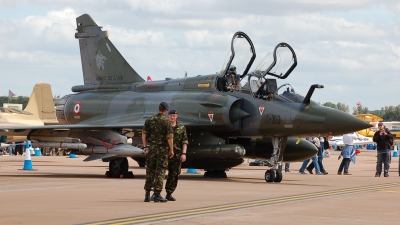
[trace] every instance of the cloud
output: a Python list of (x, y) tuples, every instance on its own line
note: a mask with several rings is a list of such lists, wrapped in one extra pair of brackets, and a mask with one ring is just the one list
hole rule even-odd
[[(118, 1), (38, 0), (34, 1), (19, 0), (15, 1), (0, 1), (0, 59), (3, 65), (0, 69), (0, 73), (5, 75), (3, 82), (15, 85), (12, 89), (20, 94), (29, 95), (31, 90), (28, 86), (33, 86), (35, 82), (49, 82), (60, 95), (69, 94), (71, 86), (83, 83), (78, 42), (74, 37), (76, 27), (75, 18), (84, 13), (89, 13), (95, 21), (109, 31), (110, 39), (133, 68), (144, 77), (149, 75), (154, 79), (183, 77), (185, 70), (191, 76), (214, 73), (221, 69), (227, 49), (234, 33), (240, 30), (249, 35), (255, 46), (257, 56), (251, 72), (263, 56), (281, 42), (288, 42), (295, 50), (298, 60), (298, 66), (287, 80), (278, 80), (278, 85), (287, 82), (292, 83), (305, 94), (311, 84), (321, 83), (327, 86), (323, 89), (316, 91), (313, 97), (320, 102), (344, 102), (349, 105), (358, 100), (370, 109), (381, 108), (385, 102), (373, 95), (367, 95), (360, 99), (363, 92), (369, 93), (375, 85), (374, 80), (383, 79), (390, 96), (397, 94), (394, 87), (395, 82), (400, 83), (399, 69), (400, 45), (397, 39), (399, 35), (400, 5), (397, 1), (378, 2), (370, 0), (361, 0), (349, 1), (339, 0), (329, 1), (307, 0), (231, 1), (226, 0), (216, 1), (209, 0), (201, 1), (169, 0), (165, 1), (151, 0), (147, 1), (131, 0)], [(27, 6), (35, 10), (25, 10)], [(15, 77), (19, 78), (16, 85)]]

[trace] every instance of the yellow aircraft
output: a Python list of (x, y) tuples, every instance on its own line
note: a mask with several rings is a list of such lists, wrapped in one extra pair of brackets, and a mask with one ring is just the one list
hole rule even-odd
[(375, 132), (376, 132), (377, 128), (378, 121), (379, 122), (384, 120), (380, 117), (372, 114), (358, 114), (360, 115), (355, 115), (356, 117), (368, 122), (372, 124), (374, 126), (369, 128), (368, 128), (358, 131), (358, 133), (364, 136), (369, 137), (373, 137)]
[[(33, 126), (42, 125), (57, 124), (58, 122), (56, 117), (55, 110), (51, 88), (50, 84), (44, 83), (37, 83), (34, 87), (26, 108), (22, 110), (13, 109), (0, 107), (0, 128), (7, 126)], [(7, 136), (7, 142), (14, 142), (25, 141), (27, 138), (24, 136)]]
[[(360, 134), (367, 137), (373, 137), (378, 128), (378, 122), (380, 122), (384, 120), (380, 117), (372, 114), (358, 114), (360, 115), (355, 115), (356, 117), (368, 122), (372, 124), (374, 126), (370, 128), (368, 128), (357, 132)], [(396, 138), (400, 138), (400, 122), (398, 121), (392, 121), (388, 122), (382, 122), (389, 130), (395, 137)]]

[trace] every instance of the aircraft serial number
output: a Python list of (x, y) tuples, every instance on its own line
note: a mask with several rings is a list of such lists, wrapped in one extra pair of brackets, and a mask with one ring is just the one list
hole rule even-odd
[(99, 81), (108, 80), (123, 80), (123, 76), (101, 76), (100, 78), (100, 76), (95, 79)]
[(279, 115), (267, 114), (265, 118), (265, 122), (268, 124), (280, 124), (280, 117)]

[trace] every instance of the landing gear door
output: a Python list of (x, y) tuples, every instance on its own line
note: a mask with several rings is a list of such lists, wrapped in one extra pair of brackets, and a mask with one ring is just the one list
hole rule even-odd
[(246, 76), (256, 56), (254, 46), (250, 38), (243, 32), (240, 31), (235, 33), (232, 39), (230, 49), (227, 53), (224, 63), (219, 73), (219, 77), (223, 77), (229, 74), (230, 70), (231, 66), (235, 66), (237, 75), (240, 79)]
[(297, 65), (297, 59), (294, 51), (290, 45), (286, 43), (280, 43), (275, 47), (274, 51), (267, 54), (262, 60), (255, 70), (254, 73), (263, 77), (267, 75), (273, 76), (282, 79), (286, 79)]

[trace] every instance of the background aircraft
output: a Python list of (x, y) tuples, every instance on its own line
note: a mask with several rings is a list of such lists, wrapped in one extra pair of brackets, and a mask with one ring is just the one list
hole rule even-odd
[(100, 159), (109, 163), (109, 173), (113, 176), (120, 176), (128, 171), (128, 162), (126, 157), (130, 156), (142, 166), (146, 160), (140, 149), (127, 143), (127, 137), (132, 138), (133, 144), (141, 144), (141, 130), (146, 119), (158, 112), (158, 105), (162, 100), (179, 111), (179, 119), (187, 128), (189, 139), (186, 162), (182, 166), (207, 170), (208, 175), (226, 176), (225, 169), (242, 164), (244, 156), (249, 155), (253, 158), (269, 159), (272, 169), (266, 170), (265, 177), (266, 182), (281, 182), (282, 174), (276, 167), (282, 161), (299, 161), (316, 154), (317, 148), (310, 143), (296, 138), (310, 136), (324, 136), (341, 134), (367, 128), (369, 124), (346, 113), (319, 105), (310, 99), (316, 87), (322, 89), (323, 85), (312, 85), (305, 98), (289, 84), (282, 85), (278, 88), (276, 80), (267, 76), (283, 79), (287, 78), (297, 65), (297, 59), (293, 49), (286, 43), (279, 43), (272, 52), (267, 55), (253, 72), (248, 73), (256, 57), (255, 49), (249, 37), (243, 32), (234, 33), (230, 47), (231, 53), (217, 74), (203, 75), (179, 79), (171, 79), (160, 81), (145, 81), (126, 61), (108, 38), (108, 32), (102, 30), (89, 15), (85, 14), (76, 19), (77, 29), (75, 36), (79, 40), (83, 72), (84, 84), (72, 87), (73, 94), (67, 95), (60, 99), (56, 112), (60, 125), (13, 128), (7, 128), (11, 135), (22, 134), (27, 135), (33, 142), (33, 146), (47, 146), (61, 143), (68, 146), (78, 154), (90, 155), (87, 160)]
[[(334, 136), (329, 142), (330, 145), (333, 146), (337, 146), (338, 149), (341, 150), (343, 149), (345, 145), (343, 142), (343, 136)], [(359, 135), (359, 136), (361, 140), (354, 140), (354, 145), (361, 145), (370, 144), (374, 144), (374, 142), (371, 137), (366, 137), (360, 134)]]
[(373, 137), (375, 132), (378, 130), (378, 122), (382, 122), (389, 131), (393, 134), (396, 139), (400, 139), (400, 122), (398, 121), (387, 121), (383, 122), (383, 120), (381, 117), (371, 114), (358, 114), (360, 115), (356, 115), (356, 117), (368, 122), (373, 126), (359, 131), (358, 132), (358, 133), (367, 137)]
[[(55, 110), (52, 93), (51, 86), (46, 83), (39, 83), (34, 86), (33, 90), (26, 107), (23, 111), (19, 110), (0, 107), (0, 129), (4, 127), (35, 126), (39, 126), (53, 124), (59, 124), (55, 114)], [(24, 141), (27, 139), (26, 136), (7, 136), (7, 142), (15, 142)]]

